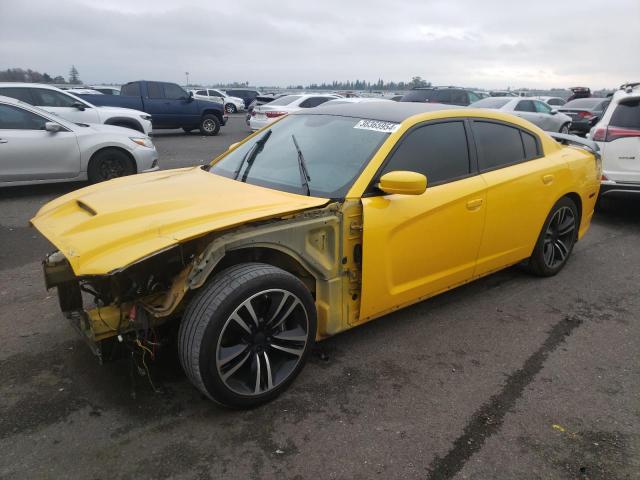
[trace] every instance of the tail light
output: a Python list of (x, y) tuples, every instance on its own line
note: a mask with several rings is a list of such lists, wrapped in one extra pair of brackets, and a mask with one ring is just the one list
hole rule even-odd
[(577, 113), (580, 118), (586, 119), (589, 119), (595, 117), (590, 112), (582, 111)]
[(279, 111), (269, 111), (265, 112), (267, 118), (274, 118), (282, 116), (287, 114), (289, 112)]
[(640, 129), (634, 129), (620, 127), (610, 126), (608, 127), (598, 127), (594, 132), (593, 137), (593, 141), (610, 142), (622, 138), (629, 138), (640, 137)]
[(251, 113), (251, 116), (254, 117), (256, 116), (256, 113), (254, 109)]

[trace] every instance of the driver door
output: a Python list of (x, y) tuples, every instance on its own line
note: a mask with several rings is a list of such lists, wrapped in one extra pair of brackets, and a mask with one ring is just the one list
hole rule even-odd
[(471, 152), (467, 138), (467, 124), (463, 120), (431, 122), (420, 125), (411, 130), (399, 141), (375, 179), (388, 172), (402, 170), (413, 171), (427, 175), (427, 190), (421, 195), (382, 194), (378, 192), (363, 198), (363, 222), (362, 297), (359, 323), (448, 289), (472, 278), (476, 263), (485, 219), (486, 187), (484, 180), (476, 174), (475, 157)]

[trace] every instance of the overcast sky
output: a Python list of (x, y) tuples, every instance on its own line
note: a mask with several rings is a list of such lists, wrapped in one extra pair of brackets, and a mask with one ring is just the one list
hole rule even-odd
[(640, 37), (637, 26), (640, 19), (640, 0), (584, 0), (573, 2), (559, 0), (511, 1), (492, 0), (406, 1), (373, 0), (277, 1), (251, 0), (182, 2), (175, 0), (0, 0), (0, 69), (20, 67), (67, 77), (71, 64), (75, 64), (84, 83), (124, 82), (139, 79), (155, 79), (185, 83), (184, 71), (189, 71), (191, 83), (210, 84), (220, 82), (247, 81), (252, 85), (286, 85), (337, 80), (408, 80), (416, 74), (435, 84), (495, 88), (588, 86), (592, 88), (613, 87), (627, 81), (640, 81)]

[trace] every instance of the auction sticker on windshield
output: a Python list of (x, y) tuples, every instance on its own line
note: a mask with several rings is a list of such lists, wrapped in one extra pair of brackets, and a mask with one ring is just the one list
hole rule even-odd
[(373, 120), (361, 120), (352, 128), (360, 129), (369, 130), (387, 133), (391, 133), (396, 131), (401, 125), (397, 123)]

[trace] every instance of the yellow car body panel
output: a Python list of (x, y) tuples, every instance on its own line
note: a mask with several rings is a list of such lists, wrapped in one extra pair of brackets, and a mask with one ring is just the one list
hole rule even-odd
[(206, 172), (198, 167), (124, 177), (88, 187), (63, 196), (45, 205), (30, 222), (68, 258), (75, 275), (79, 276), (108, 274), (154, 253), (195, 237), (257, 220), (294, 212), (327, 204), (329, 200), (288, 193), (236, 181)]

